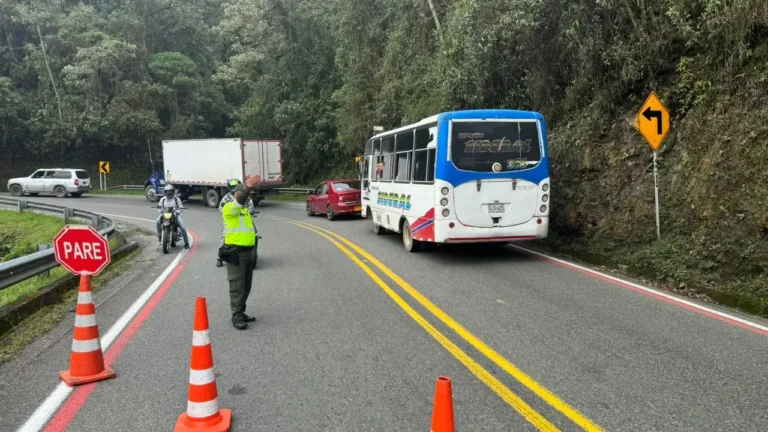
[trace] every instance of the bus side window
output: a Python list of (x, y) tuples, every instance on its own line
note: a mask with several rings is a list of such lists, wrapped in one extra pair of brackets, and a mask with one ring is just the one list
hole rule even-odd
[[(412, 160), (413, 160), (413, 173), (412, 178), (414, 182), (429, 182), (434, 180), (434, 167), (430, 170), (428, 170), (429, 164), (434, 164), (434, 149), (427, 149), (427, 147), (433, 138), (428, 128), (416, 130), (415, 135), (415, 149)], [(432, 154), (432, 158), (430, 163), (428, 154)], [(431, 174), (427, 172), (431, 170)]]
[(394, 136), (390, 136), (381, 139), (381, 154), (382, 152), (381, 161), (379, 167), (381, 181), (391, 181), (393, 173), (394, 149)]
[(436, 149), (428, 149), (427, 152), (427, 168), (426, 181), (433, 182), (435, 177), (436, 157), (435, 158), (436, 153)]
[(373, 176), (372, 181), (378, 181), (381, 177), (382, 172), (381, 170), (383, 159), (381, 155), (381, 146), (380, 148), (381, 140), (376, 138), (373, 145), (373, 154), (372, 159), (374, 166)]

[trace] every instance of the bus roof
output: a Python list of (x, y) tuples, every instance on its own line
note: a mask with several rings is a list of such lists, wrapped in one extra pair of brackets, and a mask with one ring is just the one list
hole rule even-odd
[(422, 119), (418, 122), (376, 134), (371, 139), (383, 137), (416, 127), (429, 125), (436, 123), (441, 116), (445, 116), (451, 119), (494, 119), (492, 118), (507, 119), (543, 120), (543, 115), (537, 112), (531, 111), (496, 109), (484, 109), (480, 110), (467, 110), (446, 112)]

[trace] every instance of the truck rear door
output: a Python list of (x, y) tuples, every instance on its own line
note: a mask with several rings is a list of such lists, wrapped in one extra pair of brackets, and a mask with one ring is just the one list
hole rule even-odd
[(274, 140), (243, 140), (245, 162), (245, 171), (246, 175), (251, 176), (257, 174), (261, 177), (263, 182), (278, 184), (283, 183), (282, 166), (282, 147), (280, 141)]

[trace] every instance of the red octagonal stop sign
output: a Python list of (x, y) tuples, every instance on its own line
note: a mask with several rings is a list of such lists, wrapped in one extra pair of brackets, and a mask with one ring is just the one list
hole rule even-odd
[(66, 225), (57, 235), (53, 241), (55, 256), (57, 261), (71, 272), (78, 275), (98, 275), (111, 261), (108, 241), (91, 226), (72, 226)]

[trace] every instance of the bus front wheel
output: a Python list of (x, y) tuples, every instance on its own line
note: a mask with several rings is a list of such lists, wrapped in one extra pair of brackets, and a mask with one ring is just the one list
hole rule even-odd
[(373, 231), (375, 235), (381, 235), (385, 234), (385, 228), (384, 228), (376, 223), (375, 218), (372, 214), (371, 220), (372, 220)]

